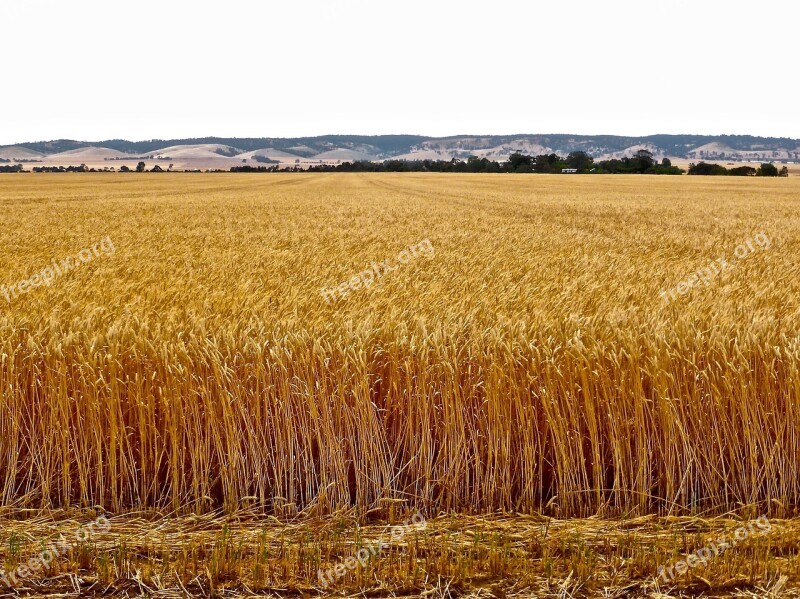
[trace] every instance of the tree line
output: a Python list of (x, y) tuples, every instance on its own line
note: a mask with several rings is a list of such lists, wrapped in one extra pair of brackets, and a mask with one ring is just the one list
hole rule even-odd
[[(33, 167), (33, 172), (38, 173), (53, 173), (76, 172), (115, 172), (115, 167), (105, 167), (101, 169), (91, 168), (84, 164), (77, 166), (45, 166)], [(119, 172), (150, 172), (168, 172), (163, 168), (157, 164), (147, 171), (145, 162), (139, 161), (134, 170), (124, 164), (119, 168)], [(0, 170), (0, 172), (23, 172), (21, 169), (22, 165), (16, 165), (21, 168), (16, 171), (4, 171)], [(170, 163), (168, 170), (172, 170), (173, 165)]]
[[(394, 159), (378, 162), (363, 160), (332, 165), (328, 164), (312, 165), (305, 170), (309, 172), (430, 172), (453, 173), (526, 173), (559, 174), (563, 173), (680, 175), (687, 171), (671, 164), (670, 160), (666, 158), (658, 162), (648, 150), (641, 149), (634, 156), (596, 161), (584, 151), (575, 151), (563, 157), (554, 153), (534, 156), (517, 152), (510, 155), (508, 160), (503, 162), (472, 156), (465, 160), (454, 158), (450, 160), (404, 160)], [(780, 169), (772, 163), (764, 163), (758, 168), (742, 166), (729, 169), (721, 165), (702, 162), (689, 165), (688, 175), (786, 177), (790, 174), (786, 166)], [(230, 167), (229, 172), (301, 172), (305, 169), (296, 166), (281, 168), (277, 163), (270, 166), (254, 166), (246, 165)], [(109, 172), (115, 169), (104, 168), (99, 171), (82, 164), (78, 166), (33, 166), (33, 172)], [(144, 162), (139, 162), (134, 170), (124, 165), (119, 168), (119, 172), (166, 172), (158, 163), (148, 170)], [(0, 164), (0, 173), (25, 172), (22, 164)], [(225, 172), (221, 168), (210, 172)], [(172, 170), (172, 163), (167, 170)]]
[[(600, 161), (596, 161), (584, 151), (575, 151), (564, 157), (554, 153), (535, 156), (519, 153), (512, 153), (507, 161), (500, 162), (486, 158), (470, 157), (465, 161), (455, 158), (451, 160), (387, 160), (383, 162), (362, 161), (346, 162), (336, 165), (312, 165), (307, 170), (313, 172), (430, 172), (481, 173), (539, 173), (543, 174), (580, 173), (608, 174), (615, 173), (681, 175), (684, 170), (674, 166), (665, 157), (659, 164), (648, 150), (639, 150), (634, 156)], [(231, 171), (253, 172), (246, 167), (233, 167)]]
[(784, 166), (779, 170), (776, 165), (769, 163), (762, 163), (758, 169), (750, 166), (742, 166), (729, 169), (719, 164), (701, 162), (696, 164), (689, 164), (688, 175), (717, 176), (748, 176), (771, 177), (789, 177), (788, 167)]

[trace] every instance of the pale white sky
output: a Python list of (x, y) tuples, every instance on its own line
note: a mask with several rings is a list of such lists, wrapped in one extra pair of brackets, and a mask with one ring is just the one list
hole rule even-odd
[(495, 2), (416, 0), (386, 3), (373, 0), (233, 1), (46, 1), (3, 2), (0, 12), (0, 144), (60, 138), (84, 140), (202, 137), (289, 137), (335, 133), (360, 134), (414, 133), (435, 136), (461, 134), (562, 133), (644, 135), (658, 133), (749, 134), (800, 138), (796, 65), (800, 3), (790, 0), (761, 3), (732, 1), (647, 1)]

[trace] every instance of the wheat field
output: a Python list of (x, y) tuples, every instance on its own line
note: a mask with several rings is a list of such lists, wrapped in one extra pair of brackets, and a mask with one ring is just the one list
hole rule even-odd
[[(688, 177), (381, 174), (185, 174), (12, 175), (0, 177), (0, 284), (13, 291), (0, 297), (0, 505), (18, 526), (19, 514), (154, 513), (192, 520), (232, 516), (333, 520), (347, 513), (354, 526), (379, 516), (394, 521), (396, 511), (424, 513), (437, 531), (437, 519), (516, 513), (524, 521), (656, 519), (684, 526), (681, 543), (672, 538), (663, 556), (687, 546), (685, 527), (701, 518), (768, 516), (786, 521), (781, 563), (763, 547), (753, 548), (749, 585), (786, 571), (796, 578), (797, 531), (791, 525), (800, 497), (800, 268), (800, 181)], [(584, 561), (583, 544), (555, 552), (578, 563), (542, 573), (542, 557), (524, 534), (528, 558), (514, 558), (512, 533), (508, 552), (498, 545), (456, 569), (445, 545), (429, 552), (425, 570), (473, 579), (461, 571), (491, 565), (481, 580), (514, 578), (535, 570), (547, 581), (584, 581), (617, 566)], [(317, 570), (290, 551), (303, 565), (260, 581), (270, 587), (310, 589)], [(636, 550), (634, 578), (653, 574), (658, 563), (648, 550), (653, 538), (643, 536)], [(235, 569), (214, 575), (192, 595), (246, 575)], [(95, 556), (82, 564), (103, 581), (117, 580)], [(52, 266), (67, 256), (92, 256), (65, 273)], [(361, 273), (385, 261), (395, 266), (368, 283)], [(736, 580), (737, 562), (723, 562), (719, 585)], [(408, 589), (421, 589), (407, 573)], [(338, 551), (315, 557), (320, 564)]]

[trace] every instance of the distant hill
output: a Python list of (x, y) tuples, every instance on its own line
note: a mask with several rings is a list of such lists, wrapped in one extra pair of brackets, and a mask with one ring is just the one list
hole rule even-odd
[(88, 163), (99, 164), (144, 158), (175, 161), (175, 168), (228, 168), (233, 165), (254, 161), (256, 156), (268, 157), (284, 164), (332, 163), (357, 160), (414, 159), (465, 159), (471, 155), (504, 161), (511, 153), (540, 154), (556, 153), (564, 156), (573, 151), (584, 151), (596, 158), (616, 158), (633, 154), (640, 148), (648, 149), (656, 156), (694, 160), (761, 161), (800, 161), (800, 139), (770, 138), (740, 135), (655, 135), (639, 137), (604, 135), (534, 134), (480, 136), (468, 135), (437, 138), (413, 135), (385, 135), (373, 136), (333, 135), (293, 138), (221, 138), (217, 137), (138, 141), (116, 140), (90, 141), (59, 140), (23, 143), (0, 147), (0, 156), (9, 159), (35, 158), (47, 164)]
[(9, 147), (24, 149), (41, 154), (50, 155), (92, 146), (112, 149), (129, 155), (145, 155), (159, 152), (167, 148), (174, 150), (176, 146), (190, 146), (207, 151), (207, 146), (226, 146), (237, 149), (242, 153), (259, 151), (266, 148), (289, 153), (297, 157), (309, 157), (320, 153), (344, 149), (372, 155), (385, 154), (387, 157), (403, 153), (413, 146), (433, 138), (405, 135), (364, 136), (332, 135), (306, 138), (222, 138), (214, 137), (183, 139), (151, 140), (135, 142), (117, 139), (94, 142), (89, 142), (70, 140), (59, 140), (23, 143), (10, 146), (0, 146), (0, 150)]

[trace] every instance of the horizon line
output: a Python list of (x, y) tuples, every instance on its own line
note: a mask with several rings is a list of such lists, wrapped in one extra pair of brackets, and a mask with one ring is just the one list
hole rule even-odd
[(82, 143), (95, 143), (113, 141), (124, 141), (134, 143), (140, 143), (156, 141), (205, 139), (211, 138), (220, 139), (273, 139), (277, 140), (298, 139), (309, 139), (331, 137), (366, 137), (370, 138), (387, 137), (417, 137), (431, 139), (442, 139), (466, 137), (506, 137), (551, 136), (599, 137), (636, 138), (665, 137), (684, 137), (688, 136), (703, 137), (747, 137), (767, 139), (785, 139), (793, 141), (800, 141), (800, 139), (788, 136), (774, 136), (733, 133), (654, 133), (639, 135), (635, 135), (612, 133), (580, 133), (538, 132), (536, 133), (466, 133), (447, 135), (430, 135), (419, 133), (387, 133), (371, 134), (349, 133), (330, 133), (314, 135), (274, 136), (237, 136), (209, 135), (189, 137), (154, 137), (143, 139), (135, 139), (120, 137), (107, 137), (103, 139), (77, 139), (66, 137), (23, 141), (8, 143), (0, 143), (0, 147), (63, 141)]

